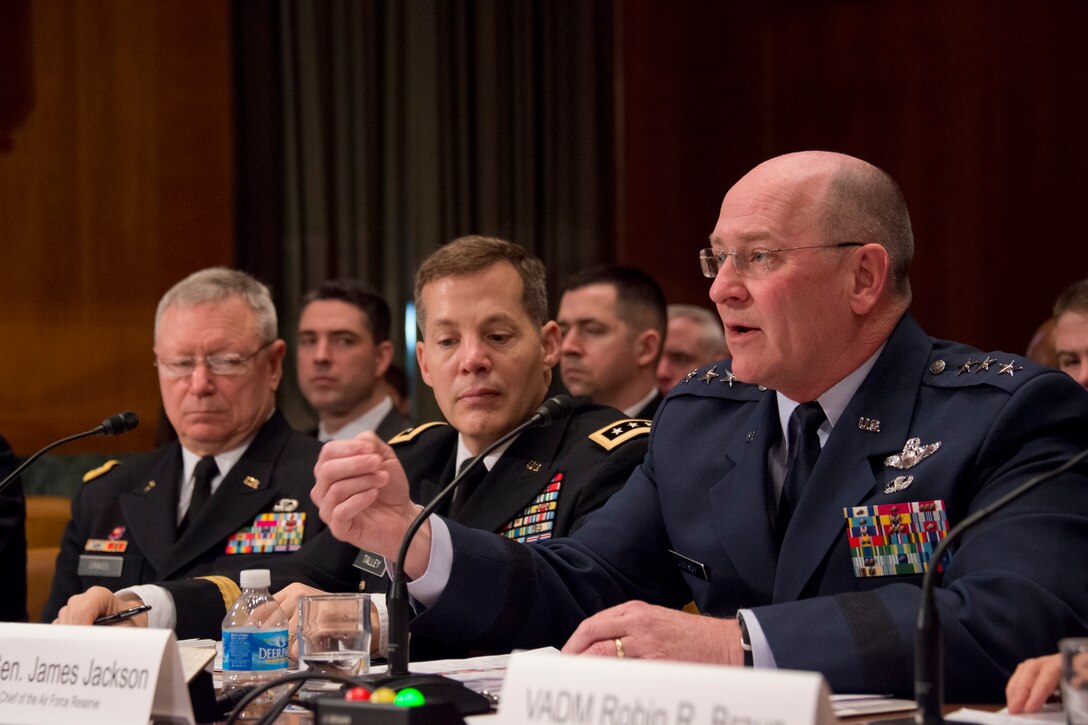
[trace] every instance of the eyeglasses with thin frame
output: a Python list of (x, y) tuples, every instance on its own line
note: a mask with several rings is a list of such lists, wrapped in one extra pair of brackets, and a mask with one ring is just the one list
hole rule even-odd
[(736, 272), (741, 276), (758, 277), (771, 273), (781, 265), (780, 253), (784, 252), (809, 249), (832, 249), (863, 246), (860, 242), (843, 242), (830, 245), (814, 245), (769, 249), (762, 247), (755, 247), (746, 251), (727, 251), (711, 248), (702, 249), (699, 254), (702, 273), (707, 278), (715, 279), (728, 258), (730, 259)]
[(192, 375), (198, 363), (203, 362), (209, 372), (218, 376), (237, 376), (246, 372), (250, 361), (270, 346), (275, 341), (270, 341), (265, 343), (254, 352), (247, 355), (227, 353), (200, 357), (176, 358), (166, 360), (159, 358), (153, 363), (163, 376), (170, 379), (179, 379), (186, 378)]

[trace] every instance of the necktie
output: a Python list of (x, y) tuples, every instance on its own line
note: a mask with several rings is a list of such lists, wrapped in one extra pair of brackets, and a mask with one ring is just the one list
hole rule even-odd
[(798, 435), (791, 445), (792, 459), (787, 471), (779, 503), (776, 526), (779, 542), (783, 540), (791, 518), (802, 494), (803, 488), (815, 466), (821, 450), (818, 434), (819, 427), (827, 418), (818, 402), (813, 401), (798, 406), (791, 416), (791, 427), (794, 419), (798, 421)]
[(211, 482), (219, 472), (214, 457), (209, 456), (201, 459), (196, 465), (194, 472), (194, 487), (188, 511), (185, 518), (187, 522), (194, 521), (211, 496)]
[[(481, 461), (469, 474), (458, 483), (450, 509), (450, 517), (456, 519), (471, 496), (488, 473), (486, 465)], [(464, 472), (476, 458), (469, 458), (461, 463), (459, 473)]]

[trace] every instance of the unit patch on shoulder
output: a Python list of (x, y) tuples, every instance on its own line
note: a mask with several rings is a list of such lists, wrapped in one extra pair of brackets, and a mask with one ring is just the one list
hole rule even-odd
[(432, 421), (405, 430), (392, 437), (388, 442), (389, 445), (395, 445), (412, 441), (416, 437), (427, 430), (437, 426), (445, 426), (449, 424), (441, 421)]
[(82, 479), (83, 483), (88, 483), (96, 478), (101, 476), (108, 472), (114, 467), (121, 464), (121, 461), (116, 459), (110, 459), (100, 466), (89, 471), (84, 474)]
[(647, 419), (620, 419), (592, 433), (588, 437), (606, 450), (611, 450), (634, 438), (649, 434), (651, 421)]

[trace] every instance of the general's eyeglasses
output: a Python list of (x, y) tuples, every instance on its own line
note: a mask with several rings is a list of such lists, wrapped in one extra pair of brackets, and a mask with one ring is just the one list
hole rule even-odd
[(727, 251), (711, 248), (702, 249), (699, 254), (702, 273), (707, 278), (715, 278), (728, 259), (731, 261), (738, 275), (754, 277), (762, 276), (774, 271), (781, 264), (781, 253), (785, 252), (808, 249), (831, 249), (864, 246), (860, 242), (844, 242), (831, 245), (814, 245), (771, 249), (757, 247), (744, 251)]
[(264, 344), (254, 352), (247, 355), (229, 353), (205, 356), (198, 358), (193, 357), (168, 359), (157, 358), (154, 364), (163, 376), (172, 379), (179, 379), (191, 376), (198, 363), (202, 362), (210, 373), (220, 376), (235, 376), (243, 374), (248, 368), (249, 362), (273, 343), (271, 341)]

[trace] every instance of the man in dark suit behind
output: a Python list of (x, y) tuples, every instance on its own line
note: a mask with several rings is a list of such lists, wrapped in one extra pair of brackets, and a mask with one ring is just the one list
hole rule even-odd
[[(941, 533), (1041, 473), (1056, 469), (1088, 445), (1088, 395), (1068, 375), (1004, 354), (927, 337), (909, 313), (913, 237), (905, 201), (891, 176), (859, 159), (827, 152), (804, 152), (771, 159), (752, 170), (727, 193), (701, 264), (725, 328), (732, 360), (709, 365), (670, 392), (656, 414), (648, 455), (621, 490), (569, 538), (520, 547), (435, 515), (420, 530), (405, 561), (410, 593), (420, 606), (411, 631), (483, 648), (563, 645), (567, 653), (671, 659), (820, 671), (836, 692), (912, 693), (913, 638), (923, 573)], [(1018, 498), (963, 537), (942, 569), (935, 598), (945, 640), (945, 684), (950, 702), (999, 701), (1010, 670), (1023, 658), (1052, 650), (1056, 640), (1088, 631), (1088, 480), (1083, 465)], [(322, 449), (313, 496), (333, 535), (388, 555), (417, 511), (391, 454), (334, 442)], [(678, 610), (691, 599), (706, 617)], [(505, 593), (518, 592), (518, 607), (510, 607)]]
[(384, 384), (384, 378), (393, 358), (393, 347), (389, 337), (391, 318), (389, 307), (382, 298), (355, 280), (328, 281), (302, 298), (304, 305), (298, 323), (297, 377), (300, 391), (319, 416), (318, 440), (348, 439), (366, 431), (375, 431), (384, 441), (413, 425), (412, 420), (397, 409)]
[(312, 437), (293, 431), (275, 407), (275, 393), (281, 379), (285, 342), (277, 338), (276, 313), (267, 288), (247, 274), (221, 267), (198, 271), (176, 285), (161, 299), (156, 313), (154, 350), (164, 408), (180, 440), (121, 463), (112, 461), (86, 475), (63, 538), (52, 590), (42, 618), (50, 622), (71, 597), (94, 585), (114, 590), (136, 586), (115, 599), (119, 609), (128, 597), (140, 597), (140, 584), (206, 575), (228, 590), (237, 591), (236, 576), (243, 568), (278, 567), (281, 561), (324, 528), (309, 498), (313, 465), (321, 444)]
[[(25, 501), (21, 480), (15, 479), (0, 494), (0, 578), (5, 584), (5, 594), (0, 599), (0, 621), (26, 621), (27, 570), (25, 525), (26, 519)], [(5, 479), (15, 468), (13, 453), (7, 441), (0, 435), (0, 480)]]
[(664, 294), (654, 279), (640, 269), (610, 264), (573, 274), (565, 283), (557, 315), (562, 338), (560, 368), (562, 382), (573, 395), (586, 397), (599, 404), (614, 407), (632, 418), (652, 419), (663, 397), (657, 390), (656, 371), (666, 334), (666, 306)]

